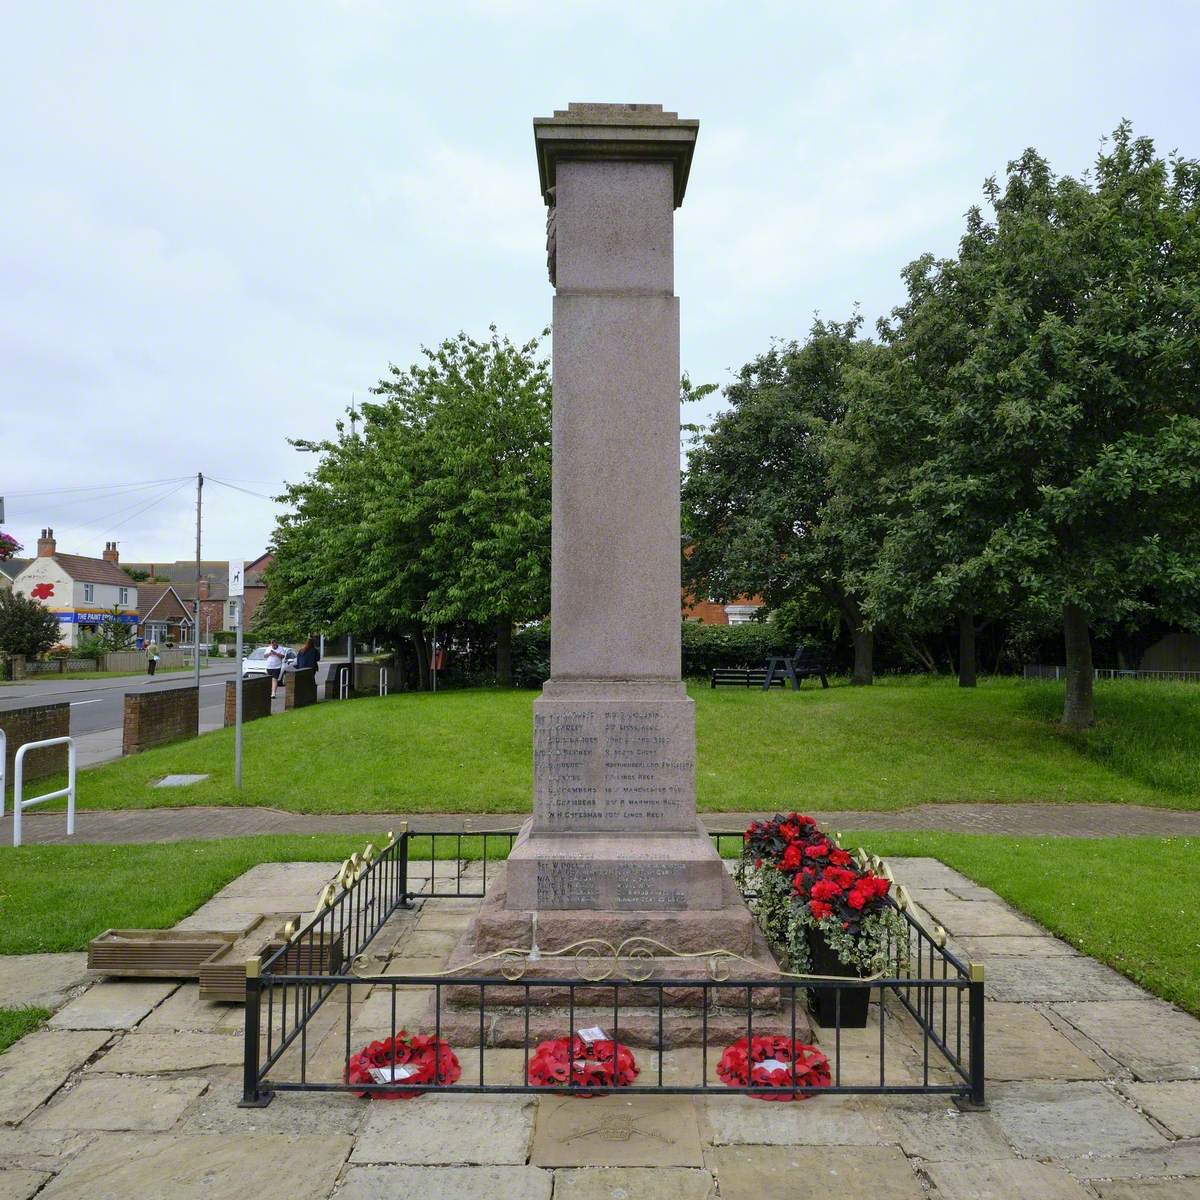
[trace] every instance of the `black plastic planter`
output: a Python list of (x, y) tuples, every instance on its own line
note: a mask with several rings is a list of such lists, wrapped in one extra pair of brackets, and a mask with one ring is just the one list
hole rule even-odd
[[(865, 984), (855, 987), (809, 986), (809, 1006), (820, 1027), (834, 1027), (838, 1020), (843, 1028), (864, 1028), (867, 1023), (871, 986)], [(845, 965), (829, 947), (819, 932), (809, 928), (806, 933), (810, 959), (810, 969), (813, 974), (857, 978), (857, 973)], [(840, 1013), (838, 998), (840, 992)]]

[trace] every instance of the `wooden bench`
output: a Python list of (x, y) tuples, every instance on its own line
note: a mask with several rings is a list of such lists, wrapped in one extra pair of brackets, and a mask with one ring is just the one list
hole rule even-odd
[[(765, 668), (716, 668), (711, 671), (710, 688), (726, 685), (734, 685), (748, 687), (763, 687), (767, 673)], [(786, 681), (782, 676), (772, 681), (782, 687), (786, 685)]]

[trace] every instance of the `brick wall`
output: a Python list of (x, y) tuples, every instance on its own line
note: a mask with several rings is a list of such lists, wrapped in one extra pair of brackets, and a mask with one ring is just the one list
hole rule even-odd
[(291, 671), (285, 675), (285, 696), (284, 705), (285, 711), (318, 703), (316, 671), (311, 669)]
[[(271, 715), (270, 677), (263, 676), (243, 680), (243, 722), (254, 720)], [(236, 680), (227, 680), (225, 689), (224, 722), (225, 727), (233, 726), (236, 721)]]
[(124, 704), (123, 753), (127, 755), (140, 752), (158, 745), (197, 736), (199, 731), (198, 689), (194, 687), (181, 687), (150, 692), (126, 694)]
[[(0, 727), (6, 735), (5, 762), (6, 790), (11, 794), (13, 783), (13, 765), (17, 751), (22, 745), (30, 742), (69, 735), (70, 729), (70, 707), (67, 702), (14, 709), (0, 712)], [(67, 746), (32, 751), (24, 757), (24, 776), (27, 781), (67, 770)]]

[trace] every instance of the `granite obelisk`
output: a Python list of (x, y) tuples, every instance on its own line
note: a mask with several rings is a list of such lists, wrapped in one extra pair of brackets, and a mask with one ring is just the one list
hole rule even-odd
[(695, 716), (680, 677), (679, 299), (674, 295), (673, 212), (683, 202), (698, 125), (656, 105), (573, 104), (534, 124), (541, 191), (549, 210), (548, 251), (553, 298), (553, 465), (551, 677), (534, 707), (534, 812), (508, 860), (506, 908), (521, 910), (667, 911), (717, 909), (728, 902), (722, 866), (695, 813)]

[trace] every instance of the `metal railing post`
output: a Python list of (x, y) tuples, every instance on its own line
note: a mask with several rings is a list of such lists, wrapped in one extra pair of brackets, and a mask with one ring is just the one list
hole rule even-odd
[[(13, 820), (13, 844), (15, 848), (22, 844), (22, 821), (23, 809), (55, 799), (66, 797), (68, 802), (67, 813), (67, 834), (72, 837), (75, 827), (76, 769), (76, 752), (74, 738), (65, 736), (26, 743), (18, 749), (14, 759)], [(68, 787), (25, 800), (23, 794), (24, 757), (29, 751), (64, 744), (68, 747)]]
[(273, 1098), (271, 1090), (260, 1086), (259, 1069), (262, 982), (260, 957), (251, 957), (246, 962), (245, 1027), (243, 1087), (243, 1097), (238, 1106), (245, 1108), (262, 1108), (269, 1104)]
[(399, 843), (397, 850), (399, 881), (400, 904), (406, 908), (412, 908), (412, 902), (409, 898), (408, 879), (409, 853), (409, 830), (408, 821), (401, 822)]
[(972, 962), (969, 966), (968, 1010), (970, 1064), (970, 1095), (958, 1105), (966, 1110), (983, 1111), (987, 1109), (985, 1090), (985, 1042), (984, 997), (985, 973), (984, 964)]

